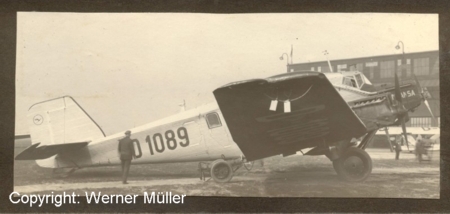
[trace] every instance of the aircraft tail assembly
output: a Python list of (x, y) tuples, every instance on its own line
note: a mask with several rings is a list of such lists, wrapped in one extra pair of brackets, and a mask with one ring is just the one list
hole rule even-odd
[(45, 159), (61, 152), (69, 151), (74, 149), (83, 147), (93, 140), (105, 137), (104, 133), (101, 129), (79, 105), (72, 97), (66, 96), (38, 103), (30, 107), (28, 114), (28, 123), (30, 128), (31, 146), (18, 155), (15, 159), (26, 160)]

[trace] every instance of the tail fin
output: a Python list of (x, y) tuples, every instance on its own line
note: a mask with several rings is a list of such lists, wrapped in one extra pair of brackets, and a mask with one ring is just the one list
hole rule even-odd
[(79, 142), (86, 142), (105, 137), (104, 133), (101, 129), (83, 109), (78, 104), (72, 97), (67, 96), (37, 103), (30, 107), (28, 115), (28, 121), (30, 129), (30, 133), (32, 144), (40, 143), (41, 146)]

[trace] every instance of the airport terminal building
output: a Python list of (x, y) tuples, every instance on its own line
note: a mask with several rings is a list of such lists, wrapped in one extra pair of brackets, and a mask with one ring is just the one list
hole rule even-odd
[[(415, 112), (409, 112), (410, 120), (406, 125), (412, 127), (438, 127), (440, 124), (440, 106), (439, 83), (439, 51), (428, 51), (424, 52), (420, 52), (390, 55), (375, 56), (349, 59), (330, 60), (333, 72), (360, 71), (375, 85), (394, 84), (394, 73), (396, 70), (400, 80), (413, 79), (411, 72), (416, 75), (422, 87), (426, 88), (428, 92), (428, 100), (431, 109), (437, 121), (433, 120), (426, 106), (421, 104)], [(310, 62), (287, 65), (287, 72), (302, 71), (308, 71), (331, 72), (327, 61), (321, 61), (317, 62)]]

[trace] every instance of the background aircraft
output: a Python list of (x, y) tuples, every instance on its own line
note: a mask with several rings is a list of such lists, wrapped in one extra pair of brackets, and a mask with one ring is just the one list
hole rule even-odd
[[(407, 132), (407, 142), (404, 138), (403, 131), (400, 127), (388, 127), (387, 130), (384, 128), (379, 130), (375, 135), (386, 135), (388, 143), (390, 143), (398, 137), (400, 137), (401, 147), (403, 152), (413, 153), (415, 149), (417, 139), (420, 138), (420, 139), (429, 140), (430, 145), (430, 149), (435, 150), (440, 150), (440, 128), (436, 127), (408, 127)], [(392, 150), (392, 144), (391, 147)]]

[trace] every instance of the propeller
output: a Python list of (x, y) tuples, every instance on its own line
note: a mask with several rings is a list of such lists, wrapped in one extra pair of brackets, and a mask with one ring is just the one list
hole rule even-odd
[(395, 76), (395, 88), (394, 92), (395, 96), (395, 99), (398, 103), (398, 107), (399, 107), (398, 111), (399, 113), (399, 117), (398, 119), (401, 124), (403, 133), (405, 139), (406, 145), (409, 151), (409, 145), (407, 137), (406, 126), (406, 118), (408, 117), (408, 113), (403, 104), (400, 88), (399, 80), (397, 74), (397, 72), (394, 72)]
[(436, 119), (430, 107), (428, 100), (427, 100), (425, 95), (425, 91), (423, 87), (421, 87), (420, 83), (417, 78), (415, 74), (413, 72), (412, 74), (413, 76), (417, 85), (421, 90), (420, 92), (422, 96), (423, 101), (424, 99), (424, 103), (427, 107), (427, 108), (429, 111), (434, 121), (436, 121)]

